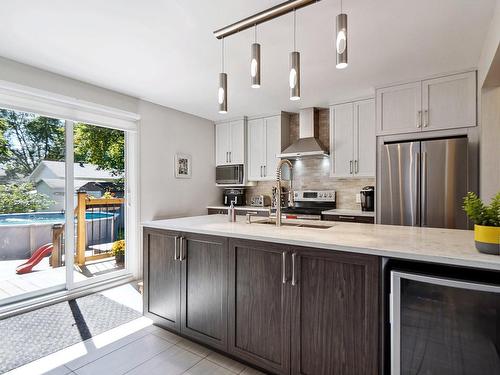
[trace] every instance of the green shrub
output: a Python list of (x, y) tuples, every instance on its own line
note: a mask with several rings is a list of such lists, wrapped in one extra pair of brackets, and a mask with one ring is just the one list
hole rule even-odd
[(469, 192), (464, 199), (464, 203), (463, 208), (467, 215), (474, 223), (478, 225), (500, 227), (500, 192), (498, 192), (492, 200), (489, 206), (484, 204), (480, 198), (474, 192)]
[(43, 210), (48, 208), (55, 202), (47, 196), (36, 191), (32, 183), (22, 183), (20, 184), (12, 184), (0, 185), (0, 214), (21, 213), (33, 212)]

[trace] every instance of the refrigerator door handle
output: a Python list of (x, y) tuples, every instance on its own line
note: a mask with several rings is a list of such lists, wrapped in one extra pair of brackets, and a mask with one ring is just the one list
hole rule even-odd
[(427, 206), (426, 208), (427, 202), (427, 172), (428, 174), (427, 167), (427, 152), (424, 151), (422, 154), (422, 158), (421, 189), (421, 225), (426, 227), (427, 223)]
[(421, 153), (417, 151), (416, 156), (415, 178), (416, 184), (416, 188), (415, 201), (416, 201), (414, 214), (412, 226), (420, 226), (421, 222), (421, 207), (420, 203), (421, 203), (420, 195), (422, 190), (420, 185), (421, 181), (420, 175), (421, 173)]

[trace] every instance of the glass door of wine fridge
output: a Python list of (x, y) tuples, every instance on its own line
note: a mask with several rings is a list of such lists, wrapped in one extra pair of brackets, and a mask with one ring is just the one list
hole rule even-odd
[(391, 375), (487, 375), (500, 374), (500, 285), (488, 284), (436, 277), (413, 273), (400, 272), (393, 270), (391, 276), (390, 313), (391, 333)]

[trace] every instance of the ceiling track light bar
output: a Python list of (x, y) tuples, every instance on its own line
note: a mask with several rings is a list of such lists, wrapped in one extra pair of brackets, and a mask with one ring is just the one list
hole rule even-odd
[(221, 39), (247, 29), (276, 18), (300, 8), (310, 5), (321, 0), (290, 0), (263, 11), (215, 31), (214, 34), (217, 39)]

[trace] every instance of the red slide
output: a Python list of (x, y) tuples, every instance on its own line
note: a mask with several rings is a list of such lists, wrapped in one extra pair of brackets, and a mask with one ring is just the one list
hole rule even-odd
[(23, 274), (31, 272), (33, 267), (39, 263), (44, 257), (51, 253), (53, 249), (53, 243), (49, 243), (42, 246), (36, 250), (26, 263), (24, 263), (16, 268), (16, 274)]

